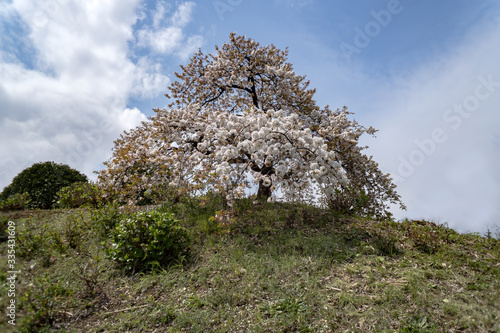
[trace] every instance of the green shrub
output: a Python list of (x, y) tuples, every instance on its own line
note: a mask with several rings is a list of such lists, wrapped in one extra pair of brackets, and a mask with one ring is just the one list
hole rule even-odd
[(118, 205), (115, 203), (111, 203), (113, 204), (108, 204), (99, 208), (90, 209), (90, 218), (91, 228), (100, 238), (107, 239), (110, 233), (115, 227), (118, 222), (122, 217), (118, 209)]
[(76, 182), (87, 182), (88, 180), (86, 176), (64, 164), (57, 164), (53, 162), (46, 162), (42, 163), (37, 163), (19, 173), (13, 180), (11, 184), (4, 189), (0, 194), (0, 200), (5, 201), (18, 194), (28, 193), (30, 201), (29, 208), (36, 208), (49, 209), (53, 207), (56, 200), (56, 193), (62, 188)]
[(439, 226), (434, 223), (423, 220), (421, 221), (416, 220), (412, 221), (405, 221), (405, 224), (408, 238), (412, 240), (415, 248), (421, 252), (429, 254), (434, 254), (439, 251), (444, 242), (445, 235), (447, 235), (445, 228)]
[(173, 218), (172, 214), (155, 211), (149, 212), (138, 212), (133, 214), (129, 217), (118, 222), (115, 228), (111, 232), (112, 245), (108, 250), (108, 257), (116, 262), (125, 269), (134, 272), (151, 269), (155, 266), (165, 267), (170, 263), (182, 257), (186, 253), (189, 240), (187, 230), (179, 225), (179, 221)]
[(370, 201), (364, 190), (357, 190), (350, 188), (346, 188), (344, 189), (335, 189), (336, 195), (326, 202), (329, 209), (334, 212), (338, 213), (340, 215), (354, 215), (358, 214), (363, 215), (362, 212), (369, 208)]
[(75, 249), (80, 251), (82, 246), (90, 237), (89, 231), (90, 231), (89, 225), (86, 222), (81, 212), (78, 216), (72, 215), (68, 216), (64, 222), (62, 226), (63, 226), (62, 235), (70, 249)]
[(57, 193), (57, 205), (62, 208), (77, 208), (83, 206), (99, 207), (98, 206), (100, 202), (100, 197), (99, 188), (94, 184), (87, 182), (76, 182), (68, 186), (61, 188)]
[(31, 258), (36, 255), (41, 256), (46, 253), (48, 248), (47, 244), (49, 240), (48, 236), (49, 230), (47, 223), (41, 223), (30, 217), (23, 222), (25, 223), (19, 223), (16, 232), (16, 255), (22, 258)]
[(8, 231), (7, 233), (9, 221), (6, 217), (0, 217), (0, 242), (6, 241), (8, 238)]
[(0, 211), (4, 211), (21, 210), (28, 208), (30, 204), (30, 200), (29, 195), (28, 193), (17, 193), (0, 202)]
[(72, 296), (72, 292), (68, 289), (62, 281), (53, 281), (47, 276), (42, 276), (34, 281), (25, 293), (21, 297), (20, 301), (27, 310), (28, 314), (21, 320), (19, 330), (21, 332), (50, 332), (52, 327), (57, 323), (66, 320), (67, 313), (65, 305), (64, 299)]

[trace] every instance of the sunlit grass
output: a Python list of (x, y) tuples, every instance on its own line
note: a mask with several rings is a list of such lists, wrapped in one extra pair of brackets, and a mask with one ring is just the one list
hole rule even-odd
[[(0, 319), (1, 331), (66, 331), (146, 332), (150, 331), (229, 332), (247, 331), (264, 332), (348, 332), (371, 331), (387, 332), (500, 331), (500, 240), (472, 234), (459, 234), (448, 228), (423, 221), (377, 221), (349, 216), (341, 216), (303, 205), (265, 204), (254, 206), (249, 202), (241, 202), (235, 208), (233, 222), (226, 224), (217, 219), (223, 209), (217, 201), (192, 199), (175, 205), (166, 205), (157, 209), (171, 211), (189, 229), (193, 239), (190, 255), (168, 266), (133, 275), (120, 270), (105, 256), (106, 236), (95, 222), (96, 216), (116, 216), (89, 210), (26, 211), (2, 216), (15, 221), (21, 238), (33, 240), (17, 244), (17, 265), (21, 272), (17, 281), (18, 316), (15, 330), (8, 324), (5, 315)], [(2, 308), (7, 305), (6, 287), (1, 286)], [(3, 254), (7, 250), (5, 242), (1, 244)], [(2, 260), (2, 272), (9, 271)], [(0, 277), (5, 282), (5, 272)]]

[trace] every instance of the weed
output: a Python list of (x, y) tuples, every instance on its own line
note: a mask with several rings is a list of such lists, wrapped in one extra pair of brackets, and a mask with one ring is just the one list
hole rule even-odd
[(75, 262), (74, 268), (71, 272), (73, 277), (80, 281), (81, 281), (83, 287), (82, 292), (82, 298), (89, 298), (93, 299), (98, 296), (105, 300), (109, 299), (104, 287), (100, 280), (101, 276), (103, 275), (103, 271), (102, 258), (98, 255), (91, 255), (87, 253), (82, 256), (87, 260), (80, 260), (83, 262)]
[(236, 220), (233, 216), (232, 212), (228, 210), (220, 210), (216, 211), (215, 215), (209, 218), (207, 222), (204, 226), (203, 231), (208, 234), (215, 233), (221, 235), (229, 234), (231, 231), (231, 226)]
[(303, 302), (298, 300), (291, 297), (286, 297), (286, 298), (266, 303), (260, 306), (260, 310), (262, 314), (266, 317), (275, 317), (273, 318), (289, 317), (291, 322), (295, 322), (301, 317), (303, 317), (303, 314), (310, 311), (310, 307)]
[(60, 253), (64, 253), (66, 251), (67, 245), (63, 237), (62, 233), (58, 230), (51, 230), (48, 232), (53, 248)]
[(18, 225), (17, 234), (17, 241), (18, 245), (16, 251), (17, 255), (24, 258), (30, 258), (40, 251), (45, 253), (46, 244), (48, 239), (48, 235), (49, 231), (47, 223), (43, 222), (40, 223), (35, 221), (31, 216), (22, 223)]
[(89, 225), (85, 221), (83, 214), (81, 212), (77, 214), (72, 214), (67, 217), (63, 223), (63, 235), (69, 247), (74, 250), (80, 250), (84, 242), (88, 237)]
[(375, 247), (381, 255), (391, 257), (401, 254), (401, 252), (398, 246), (397, 247), (398, 240), (395, 236), (391, 235), (387, 235), (377, 234), (374, 240), (373, 239), (373, 243)]
[(63, 304), (65, 299), (72, 296), (71, 291), (64, 287), (61, 282), (56, 282), (48, 277), (42, 277), (35, 280), (35, 281), (21, 298), (21, 302), (28, 308), (28, 315), (21, 324), (21, 332), (34, 332), (46, 327), (51, 327), (58, 321), (65, 320), (69, 313), (65, 308)]
[(400, 333), (428, 333), (439, 332), (436, 326), (429, 321), (428, 317), (424, 316), (415, 315), (408, 319), (403, 322), (403, 326), (399, 330)]

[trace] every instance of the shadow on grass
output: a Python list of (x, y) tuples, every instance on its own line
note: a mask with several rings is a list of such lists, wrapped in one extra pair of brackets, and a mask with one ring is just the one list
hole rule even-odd
[(392, 257), (398, 256), (402, 254), (397, 235), (390, 232), (383, 233), (379, 228), (373, 227), (379, 222), (368, 219), (343, 215), (315, 207), (297, 204), (275, 203), (271, 204), (265, 203), (256, 205), (246, 202), (240, 202), (235, 210), (237, 223), (231, 226), (231, 231), (228, 236), (233, 238), (238, 237), (245, 247), (245, 251), (255, 251), (262, 255), (277, 256), (290, 255), (320, 258), (333, 262), (339, 262), (351, 260), (358, 253)]

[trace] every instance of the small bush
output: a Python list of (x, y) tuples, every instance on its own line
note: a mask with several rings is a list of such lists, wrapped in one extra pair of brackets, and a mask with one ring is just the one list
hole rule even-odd
[(67, 218), (63, 224), (62, 234), (67, 243), (70, 249), (74, 249), (80, 251), (82, 246), (89, 237), (88, 231), (90, 230), (89, 225), (85, 221), (82, 215), (76, 216), (72, 215)]
[(335, 191), (336, 195), (325, 202), (330, 210), (337, 213), (341, 215), (352, 215), (359, 214), (362, 210), (367, 208), (369, 204), (369, 199), (364, 191), (357, 191), (353, 189), (336, 189)]
[(50, 331), (50, 329), (55, 323), (67, 320), (66, 315), (64, 299), (72, 296), (72, 292), (65, 287), (62, 281), (50, 281), (47, 275), (37, 279), (21, 297), (22, 304), (27, 307), (28, 315), (21, 319), (19, 332), (35, 332)]
[(446, 232), (444, 228), (435, 224), (431, 222), (423, 221), (407, 221), (406, 226), (407, 234), (408, 238), (412, 240), (415, 248), (423, 253), (430, 254), (434, 254), (439, 251), (441, 247), (444, 243), (444, 239)]
[(94, 184), (86, 182), (77, 182), (60, 189), (57, 193), (57, 199), (58, 197), (57, 205), (62, 208), (76, 208), (84, 206), (98, 207), (100, 200), (99, 188)]
[(29, 207), (31, 201), (28, 193), (17, 193), (0, 202), (0, 211), (4, 211), (23, 210)]
[(401, 254), (401, 251), (397, 244), (399, 239), (394, 235), (389, 234), (387, 235), (378, 234), (373, 240), (374, 245), (381, 255), (391, 257), (396, 256)]
[(161, 267), (165, 267), (170, 263), (180, 258), (186, 253), (189, 237), (186, 229), (180, 226), (178, 220), (174, 219), (170, 213), (162, 213), (155, 211), (149, 212), (138, 212), (133, 214), (129, 217), (118, 222), (115, 228), (111, 232), (112, 245), (108, 250), (108, 257), (127, 270), (135, 272), (150, 269), (157, 265)]
[(90, 217), (91, 229), (96, 232), (98, 236), (102, 238), (107, 239), (110, 233), (115, 227), (118, 222), (121, 218), (121, 215), (118, 209), (118, 204), (109, 204), (100, 208), (94, 209), (90, 209)]
[(47, 255), (49, 257), (48, 253), (49, 247), (49, 227), (46, 222), (42, 223), (30, 217), (23, 222), (25, 223), (19, 223), (16, 230), (16, 254), (21, 258), (29, 259), (35, 256), (43, 257), (46, 259)]

